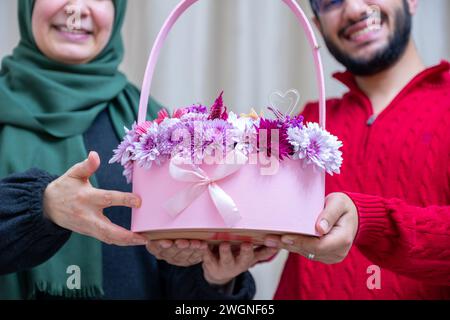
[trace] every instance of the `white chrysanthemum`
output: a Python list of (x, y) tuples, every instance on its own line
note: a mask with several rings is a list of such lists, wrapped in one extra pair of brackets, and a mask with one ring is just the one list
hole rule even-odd
[(209, 115), (208, 114), (200, 113), (187, 113), (182, 116), (181, 116), (180, 120), (184, 122), (195, 121), (205, 121), (207, 120)]
[(230, 111), (228, 114), (228, 118), (227, 120), (234, 128), (230, 130), (231, 132), (232, 138), (235, 143), (235, 149), (241, 152), (245, 155), (248, 155), (256, 150), (257, 132), (254, 119), (247, 117), (238, 117), (235, 113)]
[(342, 142), (338, 140), (336, 136), (331, 135), (328, 131), (324, 130), (316, 123), (309, 123), (301, 128), (296, 127), (288, 129), (288, 139), (294, 149), (293, 159), (304, 159), (308, 164), (312, 163), (327, 171), (331, 176), (334, 173), (340, 173), (340, 168), (342, 164), (342, 152), (339, 150), (342, 146)]
[(176, 124), (180, 122), (182, 120), (175, 118), (165, 118), (159, 125), (160, 130), (165, 130)]

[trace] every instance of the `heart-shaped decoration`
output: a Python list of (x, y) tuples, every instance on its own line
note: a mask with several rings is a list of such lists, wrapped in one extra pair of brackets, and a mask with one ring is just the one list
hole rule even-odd
[(291, 115), (295, 111), (300, 100), (300, 96), (299, 92), (295, 89), (290, 89), (284, 93), (277, 91), (273, 92), (269, 97), (269, 102), (271, 107), (277, 109), (281, 111), (286, 111), (285, 115)]

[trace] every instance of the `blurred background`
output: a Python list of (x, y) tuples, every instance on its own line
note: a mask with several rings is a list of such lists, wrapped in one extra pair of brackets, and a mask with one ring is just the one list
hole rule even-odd
[[(252, 107), (259, 111), (268, 105), (268, 97), (272, 92), (296, 89), (301, 93), (301, 105), (317, 97), (317, 91), (311, 53), (305, 37), (289, 9), (278, 0), (202, 0), (193, 6), (176, 24), (165, 45), (158, 63), (151, 92), (154, 97), (170, 109), (198, 102), (210, 105), (221, 91), (225, 91), (224, 99), (230, 110), (246, 113)], [(127, 17), (123, 31), (126, 54), (121, 70), (140, 88), (149, 52), (158, 32), (167, 16), (180, 0), (129, 0)], [(450, 60), (450, 38), (448, 34), (450, 29), (450, 0), (428, 0), (419, 2), (419, 10), (414, 22), (414, 38), (425, 63), (430, 66), (437, 63), (442, 59)], [(0, 5), (0, 58), (9, 54), (19, 41), (16, 8), (16, 0), (1, 0)], [(252, 271), (257, 281), (257, 299), (271, 299), (276, 288), (287, 255), (284, 251), (274, 261), (256, 266)], [(328, 97), (341, 95), (346, 89), (331, 78), (332, 73), (343, 69), (333, 59), (322, 44), (327, 92)], [(312, 16), (307, 0), (298, 0), (308, 15)]]

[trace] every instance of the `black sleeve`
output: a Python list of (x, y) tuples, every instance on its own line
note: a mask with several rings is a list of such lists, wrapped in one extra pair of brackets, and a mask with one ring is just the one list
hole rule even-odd
[(43, 263), (55, 254), (65, 243), (69, 239), (71, 232), (56, 225), (43, 216), (43, 194), (48, 184), (53, 181), (56, 177), (38, 169), (32, 169), (26, 172), (12, 175), (0, 180), (0, 275), (21, 271), (31, 268)]
[(163, 261), (159, 261), (160, 268), (163, 272), (165, 288), (165, 295), (167, 299), (174, 300), (251, 300), (254, 296), (256, 292), (256, 288), (254, 280), (249, 271), (245, 272), (235, 278), (231, 292), (227, 292), (227, 288), (222, 288), (210, 285), (204, 278), (201, 264), (190, 267), (179, 267), (170, 265)]

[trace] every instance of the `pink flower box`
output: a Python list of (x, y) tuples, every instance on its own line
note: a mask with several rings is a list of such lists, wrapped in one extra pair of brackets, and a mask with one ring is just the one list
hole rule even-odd
[[(141, 208), (132, 210), (132, 231), (146, 234), (149, 239), (201, 239), (213, 242), (227, 241), (238, 242), (247, 241), (261, 245), (266, 234), (296, 234), (317, 235), (315, 227), (317, 218), (324, 206), (325, 182), (325, 169), (298, 160), (287, 158), (277, 163), (279, 167), (275, 174), (267, 175), (262, 174), (266, 166), (261, 161), (244, 164), (231, 174), (217, 179), (208, 177), (215, 177), (218, 171), (226, 170), (226, 165), (201, 165), (202, 172), (201, 179), (196, 175), (174, 167), (171, 160), (159, 165), (154, 165), (149, 169), (136, 165), (125, 167), (128, 172), (133, 169), (133, 192), (141, 196), (143, 200)], [(178, 19), (196, 0), (183, 0), (168, 17), (157, 38), (151, 53), (145, 74), (141, 97), (138, 122), (139, 130), (144, 130), (153, 124), (146, 122), (148, 99), (153, 75), (160, 50), (171, 28)], [(325, 128), (325, 90), (323, 72), (318, 45), (311, 27), (304, 13), (294, 0), (282, 0), (294, 13), (299, 23), (305, 31), (312, 49), (317, 73), (317, 82), (319, 89), (320, 127), (311, 128), (312, 131)], [(193, 197), (192, 192), (196, 190), (201, 190)], [(185, 177), (175, 179), (177, 174)], [(195, 180), (185, 179), (189, 176)], [(160, 118), (157, 124), (164, 120)], [(167, 117), (167, 112), (162, 117)]]

